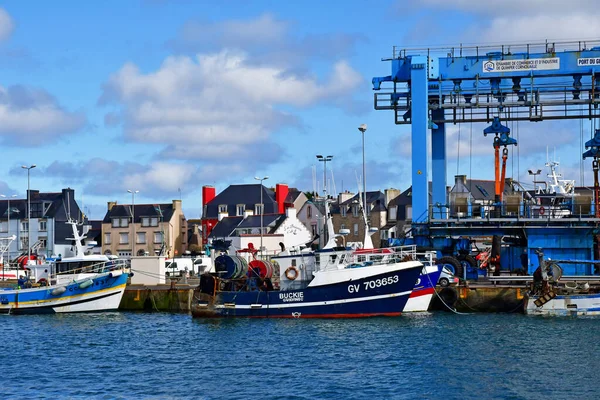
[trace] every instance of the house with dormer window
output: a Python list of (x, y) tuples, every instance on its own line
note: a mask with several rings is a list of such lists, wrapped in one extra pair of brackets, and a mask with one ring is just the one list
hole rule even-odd
[[(0, 236), (5, 237), (15, 236), (4, 255), (4, 260), (15, 260), (19, 257), (23, 257), (19, 261), (22, 265), (25, 261), (29, 247), (29, 237), (31, 237), (31, 247), (29, 251), (33, 258), (41, 259), (59, 255), (66, 257), (75, 255), (71, 240), (73, 236), (72, 229), (66, 222), (71, 220), (80, 222), (80, 233), (86, 233), (89, 226), (76, 201), (74, 190), (69, 187), (59, 192), (41, 192), (37, 190), (30, 190), (25, 198), (10, 198), (4, 197), (0, 199)], [(28, 196), (29, 198), (30, 209), (28, 212)]]

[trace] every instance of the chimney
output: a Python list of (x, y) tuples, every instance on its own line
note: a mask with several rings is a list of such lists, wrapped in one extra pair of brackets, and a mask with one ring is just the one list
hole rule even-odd
[(115, 201), (110, 201), (107, 203), (107, 207), (108, 211), (111, 211), (112, 208), (117, 205), (117, 202)]
[(286, 217), (290, 219), (296, 219), (297, 217), (297, 212), (295, 208), (293, 207), (289, 207), (285, 209)]
[(288, 194), (288, 185), (286, 184), (276, 184), (275, 197), (276, 203), (277, 201), (278, 210), (278, 214), (283, 214), (285, 211), (285, 200)]
[(346, 191), (342, 193), (339, 193), (338, 198), (338, 204), (340, 204), (350, 199), (354, 196), (354, 193), (348, 192), (350, 191)]
[(207, 204), (213, 200), (216, 196), (216, 194), (215, 187), (207, 185), (206, 185), (202, 187), (202, 204), (203, 206)]
[(173, 200), (172, 203), (173, 209), (174, 211), (181, 210), (181, 205), (182, 201), (180, 200)]
[(462, 185), (466, 186), (467, 182), (467, 180), (466, 175), (456, 175), (455, 178), (455, 185), (462, 183)]
[(391, 201), (400, 195), (400, 191), (398, 189), (392, 188), (388, 188), (390, 189), (385, 189), (384, 193), (385, 199), (385, 206), (387, 207)]

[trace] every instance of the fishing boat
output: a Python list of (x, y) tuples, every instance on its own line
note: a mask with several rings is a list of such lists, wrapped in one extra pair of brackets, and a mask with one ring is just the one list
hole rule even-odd
[(36, 265), (29, 265), (25, 271), (19, 276), (17, 288), (11, 288), (0, 291), (0, 313), (11, 314), (35, 314), (108, 311), (118, 309), (129, 275), (127, 264), (125, 260), (114, 260), (102, 255), (85, 255), (82, 240), (86, 237), (80, 236), (75, 222), (66, 222), (72, 225), (76, 251), (75, 256), (56, 260), (46, 264)]
[[(270, 260), (252, 259), (249, 264), (243, 256), (226, 254), (227, 246), (214, 249), (221, 254), (214, 259), (214, 272), (203, 274), (200, 278), (200, 283), (194, 294), (192, 313), (194, 317), (328, 318), (345, 317), (400, 316), (423, 268), (423, 263), (417, 259), (416, 246), (405, 246), (382, 254), (365, 256), (357, 253), (352, 249), (337, 246), (335, 239), (341, 235), (333, 234), (333, 225), (330, 218), (326, 220), (329, 240), (322, 250), (314, 251), (307, 248), (284, 249)], [(325, 207), (327, 216), (329, 207), (326, 200)]]
[[(196, 317), (235, 317), (318, 318), (388, 316), (399, 316), (406, 305), (423, 265), (416, 257), (416, 247), (409, 246), (403, 250), (385, 256), (376, 262), (359, 262), (358, 257), (345, 249), (327, 249), (315, 252), (281, 254), (270, 259), (273, 268), (250, 267), (244, 258), (223, 254), (215, 259), (216, 274), (202, 274), (199, 287), (195, 290), (195, 302), (192, 307), (192, 315)], [(269, 273), (279, 277), (279, 286), (274, 285)]]
[(525, 297), (524, 308), (525, 314), (532, 315), (561, 316), (600, 316), (600, 289), (591, 285), (587, 280), (591, 279), (598, 280), (598, 276), (579, 276), (565, 277), (562, 273), (562, 269), (558, 263), (565, 262), (584, 263), (586, 260), (545, 260), (542, 250), (537, 250), (540, 266), (534, 273), (534, 282), (530, 293)]

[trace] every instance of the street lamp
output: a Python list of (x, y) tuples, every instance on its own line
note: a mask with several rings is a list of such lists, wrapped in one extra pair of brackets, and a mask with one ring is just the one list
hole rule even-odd
[(333, 156), (332, 155), (324, 156), (320, 155), (316, 155), (317, 159), (322, 162), (324, 162), (324, 179), (323, 183), (324, 187), (323, 186), (324, 197), (326, 197), (327, 183), (326, 164), (327, 162), (332, 160)]
[(132, 205), (131, 209), (132, 221), (132, 228), (133, 232), (132, 239), (132, 256), (136, 256), (135, 249), (135, 240), (136, 242), (135, 233), (135, 216), (134, 212), (135, 202), (135, 194), (139, 193), (139, 190), (129, 190), (128, 188), (127, 192), (132, 194)]
[(27, 170), (27, 192), (28, 208), (27, 212), (28, 228), (28, 253), (27, 264), (31, 263), (30, 262), (31, 242), (31, 232), (30, 209), (30, 173), (31, 169), (35, 168), (37, 166), (34, 164), (30, 166), (22, 165), (22, 168)]
[(367, 130), (367, 125), (365, 124), (361, 124), (358, 128), (362, 135), (362, 150), (363, 184), (363, 199), (364, 197), (363, 205), (363, 209), (366, 216), (366, 204), (367, 200), (366, 187), (366, 181), (365, 160), (365, 139), (364, 135), (366, 130)]
[[(11, 211), (10, 204), (10, 199), (13, 198), (17, 197), (16, 193), (10, 196), (7, 196), (3, 194), (0, 194), (0, 197), (5, 198), (7, 198), (8, 202), (7, 211), (7, 236), (10, 236), (10, 215)], [(9, 244), (8, 253), (8, 259), (10, 262), (10, 246)]]
[(260, 217), (260, 255), (262, 259), (263, 241), (263, 217), (264, 213), (263, 194), (263, 187), (262, 183), (263, 181), (268, 179), (270, 177), (266, 176), (262, 178), (256, 177), (253, 179), (260, 181), (260, 212), (261, 210)]
[(536, 176), (540, 174), (541, 173), (541, 169), (539, 169), (536, 171), (534, 171), (530, 169), (528, 172), (531, 175), (533, 175), (534, 190), (534, 194), (538, 193), (537, 192), (537, 188), (536, 184), (537, 184)]

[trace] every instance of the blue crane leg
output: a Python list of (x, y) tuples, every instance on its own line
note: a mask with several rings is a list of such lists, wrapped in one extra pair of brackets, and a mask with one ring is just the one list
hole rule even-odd
[(423, 56), (413, 56), (411, 60), (411, 90), (412, 94), (411, 109), (412, 131), (411, 137), (412, 143), (412, 202), (413, 222), (428, 222), (428, 206), (429, 202), (428, 173), (427, 163), (428, 157), (427, 145), (428, 125), (428, 89), (427, 66), (427, 57)]
[[(432, 202), (434, 205), (438, 204), (443, 205), (447, 205), (446, 192), (447, 166), (446, 135), (445, 123), (435, 124), (432, 130)], [(434, 213), (431, 218), (445, 218), (447, 208), (438, 209), (434, 206)], [(443, 119), (444, 109), (440, 109), (432, 110), (432, 119)]]

